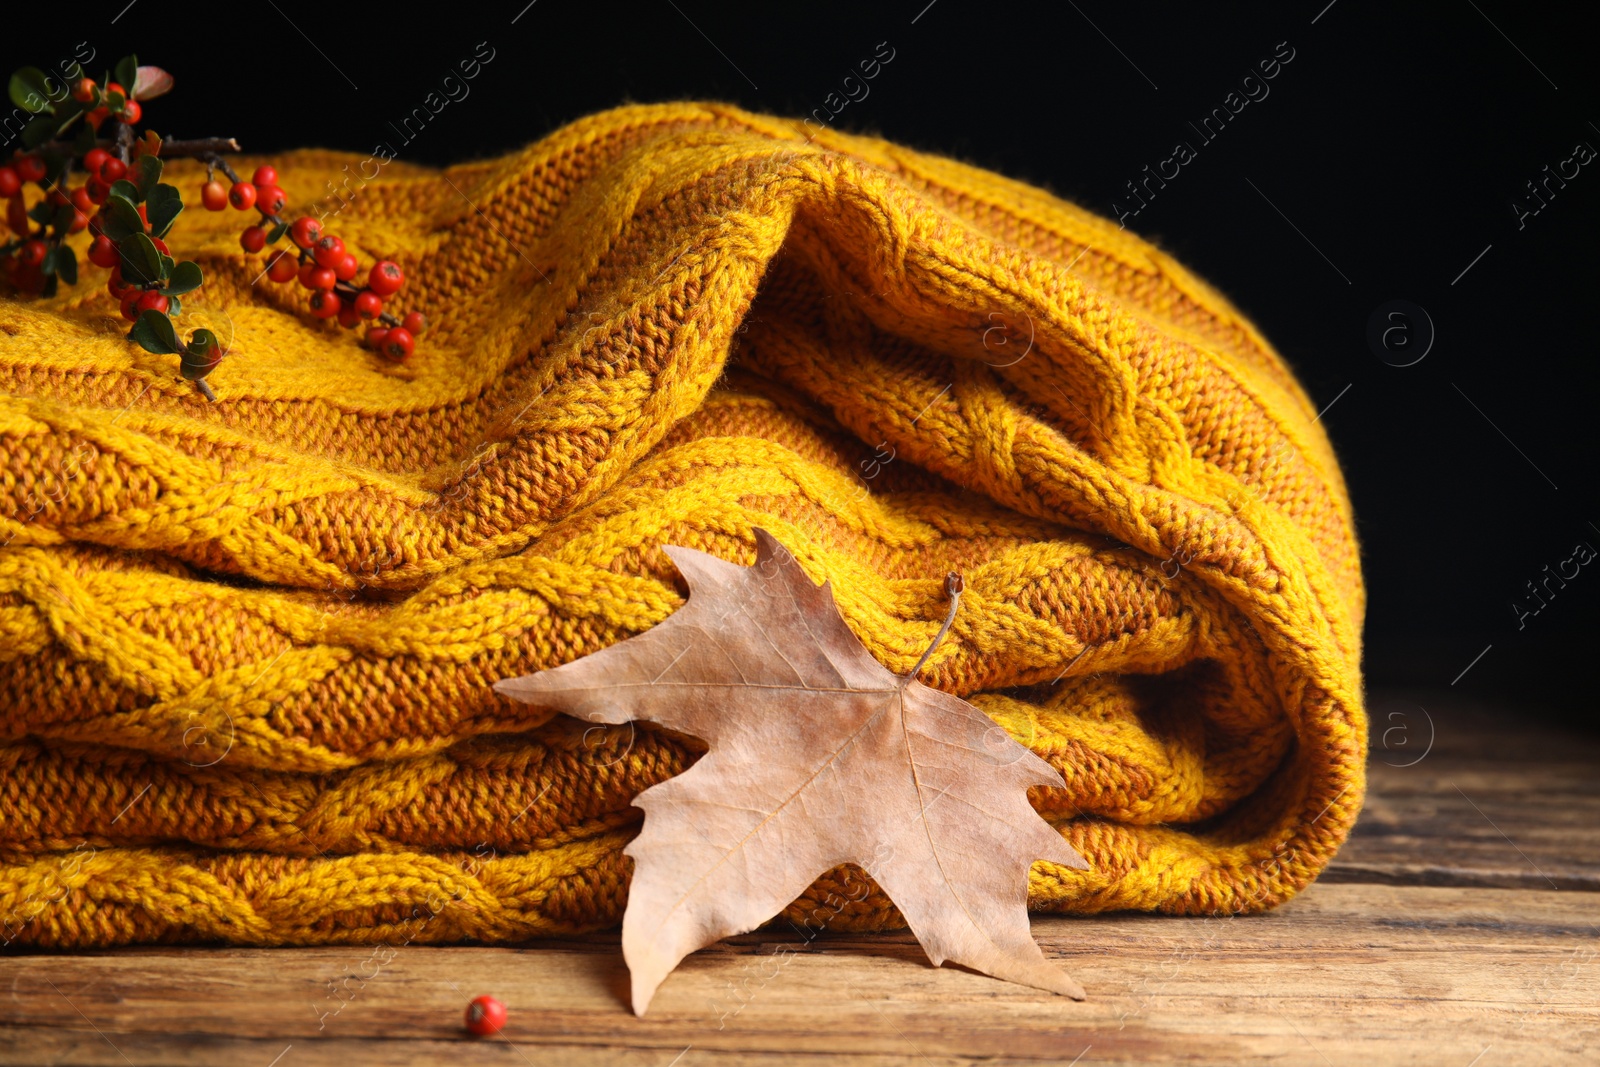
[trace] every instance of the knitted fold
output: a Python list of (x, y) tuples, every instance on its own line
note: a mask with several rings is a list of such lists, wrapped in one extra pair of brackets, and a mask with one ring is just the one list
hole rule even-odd
[[(134, 348), (95, 269), (53, 299), (0, 305), (0, 943), (57, 946), (216, 940), (248, 944), (519, 939), (615, 924), (625, 903), (634, 795), (691, 764), (693, 744), (642, 727), (594, 728), (495, 696), (491, 682), (567, 662), (661, 623), (687, 593), (661, 545), (688, 545), (749, 565), (757, 526), (771, 530), (815, 580), (830, 579), (845, 620), (890, 671), (910, 670), (943, 620), (945, 573), (964, 574), (962, 608), (922, 680), (968, 699), (1065, 774), (1066, 789), (1035, 791), (1035, 805), (1092, 864), (1087, 872), (1035, 865), (1029, 895), (1039, 909), (1227, 913), (1272, 907), (1310, 883), (1347, 835), (1363, 798), (1366, 733), (1359, 669), (1364, 595), (1348, 494), (1314, 408), (1274, 350), (1227, 301), (1142, 239), (1044, 192), (946, 159), (716, 104), (623, 107), (582, 120), (511, 156), (437, 171), (395, 162), (351, 184), (358, 157), (308, 149), (275, 160), (293, 204), (344, 189), (325, 225), (364, 259), (394, 258), (409, 277), (400, 301), (432, 322), (408, 367), (392, 367), (300, 309), (302, 289), (272, 285), (236, 246), (237, 218), (190, 209), (168, 240), (207, 274), (179, 324), (214, 324), (233, 344), (204, 401), (165, 358)], [(836, 870), (785, 913), (857, 930), (904, 922), (879, 891), (844, 901)], [(178, 160), (168, 178), (196, 200), (202, 167)]]

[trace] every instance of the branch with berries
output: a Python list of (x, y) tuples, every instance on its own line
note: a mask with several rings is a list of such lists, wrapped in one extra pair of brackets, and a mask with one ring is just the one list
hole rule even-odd
[[(181, 374), (211, 401), (217, 397), (204, 380), (226, 355), (226, 347), (209, 329), (195, 329), (185, 341), (172, 320), (182, 312), (182, 296), (199, 288), (205, 279), (196, 262), (175, 260), (163, 239), (184, 207), (178, 188), (161, 182), (163, 158), (199, 158), (208, 168), (200, 199), (208, 210), (255, 210), (260, 218), (240, 234), (243, 250), (256, 255), (288, 234), (299, 255), (282, 248), (270, 254), (264, 274), (278, 283), (296, 278), (309, 291), (308, 308), (314, 317), (336, 320), (347, 329), (368, 322), (364, 344), (396, 363), (409, 359), (425, 323), (418, 312), (396, 317), (384, 305), (404, 285), (400, 266), (384, 259), (371, 266), (363, 286), (353, 284), (361, 266), (355, 254), (311, 217), (288, 218), (286, 198), (272, 166), (259, 166), (249, 182), (241, 180), (222, 156), (240, 150), (234, 138), (162, 139), (152, 130), (137, 133), (145, 101), (166, 93), (174, 83), (170, 74), (126, 56), (99, 82), (83, 76), (64, 83), (28, 66), (10, 77), (11, 102), (34, 116), (22, 130), (22, 148), (0, 167), (0, 198), (7, 199), (6, 220), (16, 238), (0, 247), (0, 274), (20, 293), (54, 297), (59, 285), (78, 282), (77, 256), (64, 239), (87, 229), (94, 234), (87, 254), (91, 264), (111, 270), (106, 286), (132, 324), (126, 337), (152, 353), (179, 355)], [(44, 191), (41, 199), (28, 208), (23, 191), (30, 183)], [(84, 185), (67, 192), (75, 169), (84, 172)], [(232, 184), (226, 188), (214, 176), (220, 170)]]

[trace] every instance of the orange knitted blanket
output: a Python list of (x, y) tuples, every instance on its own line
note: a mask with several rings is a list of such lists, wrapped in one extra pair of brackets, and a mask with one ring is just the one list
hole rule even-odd
[[(184, 312), (229, 323), (233, 352), (211, 376), (215, 405), (177, 378), (175, 361), (130, 345), (97, 269), (52, 300), (0, 304), (0, 941), (57, 947), (203, 939), (258, 944), (512, 939), (614, 924), (625, 903), (634, 796), (696, 758), (685, 742), (643, 728), (592, 728), (495, 696), (490, 683), (563, 663), (656, 625), (683, 603), (684, 588), (661, 544), (689, 545), (749, 565), (757, 525), (779, 537), (816, 581), (830, 578), (844, 619), (889, 670), (908, 671), (944, 618), (944, 574), (964, 574), (962, 612), (921, 679), (970, 700), (1063, 773), (1068, 786), (1033, 798), (1093, 869), (1033, 868), (1032, 903), (1056, 911), (1238, 912), (1276, 905), (1315, 878), (1348, 832), (1361, 804), (1366, 735), (1359, 671), (1363, 591), (1347, 490), (1311, 403), (1267, 342), (1228, 302), (1148, 243), (1044, 192), (949, 160), (714, 104), (625, 107), (574, 123), (513, 156), (436, 170), (307, 150), (274, 161), (294, 205), (341, 190), (328, 226), (362, 254), (403, 265), (409, 303), (433, 322), (408, 370), (395, 369), (299, 309), (298, 289), (253, 285), (261, 266), (237, 249), (236, 218), (197, 211), (200, 166), (175, 161), (167, 174), (192, 202), (168, 241), (209, 279)], [(887, 927), (899, 917), (877, 891), (828, 911), (839, 928)], [(803, 919), (840, 884), (835, 871), (789, 911)]]

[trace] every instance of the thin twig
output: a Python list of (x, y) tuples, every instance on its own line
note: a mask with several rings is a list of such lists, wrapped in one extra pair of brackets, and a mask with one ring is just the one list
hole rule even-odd
[(945, 588), (950, 604), (946, 619), (931, 643), (914, 668), (904, 678), (903, 685), (911, 682), (925, 665), (948, 632), (954, 620), (959, 606), (960, 596), (964, 588), (964, 582), (960, 574), (952, 572), (946, 578)]

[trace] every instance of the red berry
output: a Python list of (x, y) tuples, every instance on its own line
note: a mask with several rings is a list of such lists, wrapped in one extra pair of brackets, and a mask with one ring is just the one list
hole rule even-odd
[(30, 231), (30, 220), (27, 215), (26, 205), (23, 196), (19, 193), (9, 199), (7, 209), (7, 222), (12, 231), (19, 236), (27, 236)]
[(334, 269), (337, 277), (340, 281), (351, 281), (357, 275), (359, 268), (357, 259), (353, 254), (346, 252)]
[(92, 109), (87, 115), (85, 120), (91, 128), (97, 131), (100, 126), (109, 116), (109, 110), (104, 106), (99, 106)]
[[(286, 194), (280, 187), (270, 183), (264, 185), (256, 183), (258, 190), (257, 208), (269, 215), (276, 216), (283, 211), (287, 203)], [(258, 179), (261, 171), (257, 170)]]
[(362, 319), (369, 320), (375, 319), (381, 313), (383, 306), (382, 298), (367, 290), (363, 290), (355, 296), (353, 304), (354, 309)]
[(495, 998), (488, 996), (479, 996), (471, 1001), (466, 1010), (465, 1017), (466, 1028), (477, 1036), (491, 1036), (501, 1031), (505, 1025), (507, 1012), (504, 1004)]
[(69, 224), (68, 232), (74, 234), (81, 232), (89, 226), (89, 217), (84, 211), (75, 208), (73, 214), (71, 222)]
[(106, 160), (111, 154), (102, 148), (94, 147), (84, 154), (82, 161), (82, 166), (85, 171), (92, 175), (97, 173)]
[(127, 171), (127, 165), (119, 158), (115, 156), (109, 156), (102, 163), (97, 175), (101, 181), (109, 185), (123, 178)]
[(157, 237), (151, 237), (152, 244), (156, 247), (158, 251), (164, 254), (170, 255), (170, 250), (161, 238)]
[(410, 356), (414, 349), (414, 340), (410, 332), (402, 327), (392, 327), (387, 332), (382, 342), (381, 350), (383, 355), (393, 361), (398, 362), (402, 361)]
[(0, 166), (0, 197), (9, 198), (16, 195), (20, 192), (23, 183), (17, 168), (10, 166)]
[(136, 125), (140, 122), (142, 115), (142, 105), (137, 101), (129, 99), (125, 104), (122, 113), (122, 120), (129, 125)]
[(88, 251), (88, 257), (93, 264), (105, 268), (117, 267), (119, 254), (115, 244), (107, 237), (100, 235), (94, 238)]
[(208, 211), (222, 211), (228, 204), (228, 192), (225, 186), (219, 181), (212, 179), (203, 184), (201, 191), (201, 197), (203, 205)]
[(26, 266), (39, 266), (43, 261), (47, 253), (47, 248), (44, 242), (38, 239), (34, 239), (24, 242), (18, 253), (19, 262)]
[(73, 191), (70, 196), (70, 200), (78, 210), (88, 213), (92, 211), (94, 206), (86, 186)]
[(425, 329), (426, 321), (423, 315), (419, 312), (411, 312), (404, 316), (401, 325), (408, 332), (414, 336), (418, 335)]
[(294, 278), (298, 272), (298, 264), (294, 256), (285, 249), (279, 249), (273, 253), (269, 260), (267, 275), (274, 282), (282, 283)]
[(330, 318), (339, 314), (342, 304), (340, 297), (329, 289), (321, 289), (311, 296), (309, 306), (314, 316), (321, 318)]
[(72, 95), (73, 99), (81, 103), (89, 103), (93, 101), (96, 84), (94, 80), (85, 77), (78, 80), (73, 87)]
[(165, 314), (170, 306), (170, 301), (167, 296), (159, 292), (151, 290), (144, 292), (138, 296), (136, 306), (138, 311), (153, 310)]
[(373, 322), (369, 327), (364, 340), (367, 345), (376, 350), (381, 349), (389, 328)]
[(266, 232), (260, 225), (253, 225), (248, 227), (242, 232), (240, 242), (243, 249), (248, 253), (256, 253), (262, 251), (266, 243)]
[(303, 249), (310, 249), (321, 237), (321, 225), (319, 221), (308, 216), (297, 220), (291, 225), (289, 233), (292, 241), (299, 247)]
[(248, 210), (254, 206), (257, 198), (257, 191), (254, 185), (246, 182), (236, 182), (229, 191), (228, 198), (233, 207), (240, 210)]
[(277, 181), (277, 173), (271, 165), (260, 165), (254, 172), (252, 181), (258, 188), (276, 185)]
[(344, 302), (338, 313), (337, 320), (340, 326), (347, 329), (355, 328), (363, 320), (352, 304)]
[(121, 298), (120, 310), (122, 317), (129, 321), (137, 320), (139, 313), (138, 304), (141, 294), (138, 290), (128, 290)]
[(120, 252), (118, 262), (114, 263), (107, 284), (108, 289), (119, 301), (129, 289), (124, 280), (120, 268)]
[(109, 81), (106, 87), (106, 94), (114, 93), (121, 94), (125, 99), (128, 94), (126, 89), (120, 84), (114, 81)]
[(109, 197), (110, 185), (97, 177), (89, 180), (86, 186), (91, 201), (96, 204), (104, 204)]
[(388, 296), (400, 289), (404, 281), (404, 275), (399, 266), (391, 261), (379, 261), (372, 268), (369, 274), (367, 287), (380, 296)]
[(333, 291), (337, 280), (335, 273), (327, 268), (316, 266), (313, 260), (313, 268), (309, 273), (309, 287), (318, 290)]
[(313, 250), (313, 255), (321, 266), (336, 270), (345, 253), (345, 247), (343, 241), (335, 235), (324, 235), (317, 241)]
[(40, 157), (31, 155), (20, 158), (15, 164), (17, 172), (24, 182), (38, 182), (43, 180), (46, 172), (46, 167), (44, 162)]
[(52, 208), (63, 206), (69, 202), (67, 194), (59, 188), (52, 188), (47, 192), (46, 199)]

